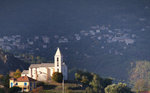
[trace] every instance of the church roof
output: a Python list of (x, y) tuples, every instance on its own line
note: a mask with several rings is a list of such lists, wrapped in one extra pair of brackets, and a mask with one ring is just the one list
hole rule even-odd
[(23, 70), (22, 74), (28, 74), (29, 72), (29, 70)]
[(40, 64), (31, 64), (29, 68), (33, 68), (44, 67), (54, 67), (54, 63), (42, 63)]

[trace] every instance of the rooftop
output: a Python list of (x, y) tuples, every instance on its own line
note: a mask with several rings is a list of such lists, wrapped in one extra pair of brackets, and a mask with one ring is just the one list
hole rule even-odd
[(42, 63), (40, 64), (31, 64), (29, 68), (33, 68), (44, 67), (54, 67), (54, 63)]
[(29, 72), (29, 70), (23, 70), (22, 74), (28, 74)]
[(37, 81), (27, 76), (21, 76), (19, 79), (18, 77), (16, 81), (21, 82), (26, 82), (33, 81)]

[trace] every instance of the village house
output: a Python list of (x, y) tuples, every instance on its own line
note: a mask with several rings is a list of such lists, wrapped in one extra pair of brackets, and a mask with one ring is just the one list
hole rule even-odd
[(16, 87), (20, 87), (22, 89), (22, 93), (24, 90), (24, 92), (28, 92), (36, 88), (36, 83), (37, 81), (27, 76), (21, 76), (20, 78), (14, 79), (16, 78), (11, 78), (9, 81), (9, 86), (10, 88), (16, 86)]

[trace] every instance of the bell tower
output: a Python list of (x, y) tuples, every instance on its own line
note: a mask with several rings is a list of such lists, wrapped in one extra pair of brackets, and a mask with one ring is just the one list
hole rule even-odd
[(61, 53), (59, 48), (58, 47), (55, 55), (54, 58), (55, 72), (62, 72), (62, 67), (63, 59), (63, 55)]

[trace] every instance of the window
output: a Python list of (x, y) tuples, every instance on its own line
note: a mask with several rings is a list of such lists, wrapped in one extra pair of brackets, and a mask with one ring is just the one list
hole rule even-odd
[(25, 81), (24, 86), (27, 86), (27, 83)]
[(59, 66), (59, 58), (57, 58), (57, 66)]
[(18, 85), (18, 83), (15, 84)]
[(11, 87), (13, 87), (13, 83), (11, 83)]

